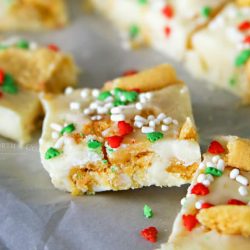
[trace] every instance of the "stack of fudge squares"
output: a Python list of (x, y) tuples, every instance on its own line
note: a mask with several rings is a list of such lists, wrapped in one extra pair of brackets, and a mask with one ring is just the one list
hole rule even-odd
[(106, 1), (98, 0), (89, 0), (95, 9), (112, 20), (119, 29), (123, 38), (123, 43), (125, 47), (136, 48), (143, 45), (147, 45), (151, 46), (161, 53), (183, 63), (189, 71), (195, 76), (210, 82), (231, 92), (242, 98), (245, 103), (250, 103), (250, 0), (198, 0), (110, 0)]
[[(134, 189), (150, 186), (169, 187), (190, 184), (186, 197), (180, 200), (182, 207), (174, 223), (172, 233), (167, 243), (161, 246), (161, 250), (198, 250), (215, 249), (217, 245), (221, 250), (250, 249), (250, 223), (250, 140), (232, 136), (221, 136), (213, 139), (206, 152), (202, 157), (188, 89), (184, 82), (178, 77), (173, 67), (166, 63), (140, 72), (129, 72), (118, 78), (104, 83), (102, 89), (75, 89), (77, 80), (78, 70), (73, 58), (62, 51), (54, 44), (42, 45), (21, 38), (11, 38), (0, 42), (0, 135), (18, 142), (22, 147), (33, 138), (33, 131), (39, 128), (40, 121), (44, 118), (42, 133), (39, 143), (42, 164), (49, 175), (54, 186), (58, 189), (69, 192), (73, 195), (92, 194), (99, 192)], [(101, 12), (110, 18), (118, 25), (127, 41), (125, 45), (135, 48), (148, 44), (165, 54), (184, 62), (193, 74), (199, 77), (208, 79), (242, 97), (246, 102), (250, 102), (250, 0), (229, 1), (225, 0), (196, 1), (190, 0), (88, 0)], [(67, 16), (64, 1), (33, 0), (0, 1), (0, 30), (31, 30), (61, 27), (67, 23)]]

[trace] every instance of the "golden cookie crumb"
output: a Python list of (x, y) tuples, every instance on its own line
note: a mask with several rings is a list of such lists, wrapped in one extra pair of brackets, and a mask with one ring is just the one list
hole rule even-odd
[(180, 131), (179, 138), (180, 139), (187, 140), (192, 139), (197, 140), (198, 138), (197, 132), (194, 124), (189, 117), (188, 117), (182, 127)]

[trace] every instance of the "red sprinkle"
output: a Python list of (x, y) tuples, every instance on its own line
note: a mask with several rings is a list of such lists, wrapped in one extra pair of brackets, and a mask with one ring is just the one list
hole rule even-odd
[(168, 37), (169, 37), (171, 33), (171, 29), (168, 25), (167, 28), (166, 26), (164, 30), (166, 35)]
[(241, 31), (245, 31), (250, 29), (250, 21), (243, 21), (243, 22), (239, 24), (238, 29)]
[(246, 203), (236, 199), (231, 199), (229, 200), (228, 200), (227, 204), (230, 205), (248, 205)]
[(215, 206), (213, 204), (209, 203), (203, 203), (201, 207), (201, 209), (205, 209)]
[(0, 90), (0, 98), (4, 97), (3, 96), (3, 94)]
[(197, 220), (195, 215), (194, 215), (188, 214), (190, 215), (184, 215), (182, 216), (183, 224), (188, 231), (192, 231), (193, 228), (198, 224), (198, 220)]
[(5, 74), (3, 70), (1, 68), (0, 70), (0, 85), (2, 85), (4, 81), (4, 78)]
[(111, 137), (107, 137), (107, 139), (108, 143), (111, 148), (117, 148), (121, 145), (123, 138), (122, 136), (109, 136)]
[(191, 195), (192, 194), (203, 196), (207, 195), (209, 192), (209, 191), (208, 187), (207, 187), (201, 183), (196, 183), (198, 184), (194, 185), (191, 191)]
[(162, 11), (163, 15), (167, 17), (168, 18), (172, 18), (174, 13), (173, 9), (171, 5), (166, 5), (163, 9)]
[(54, 44), (49, 44), (48, 47), (50, 50), (57, 52), (60, 50), (58, 46)]
[(118, 124), (119, 132), (120, 136), (124, 136), (129, 134), (132, 133), (133, 129), (133, 127), (128, 123), (124, 121), (119, 121)]
[(212, 154), (221, 154), (225, 152), (225, 150), (221, 144), (217, 141), (212, 141), (208, 149), (208, 152)]
[(135, 88), (133, 89), (130, 90), (138, 93), (141, 93), (142, 91), (138, 88)]
[(244, 43), (249, 44), (250, 44), (250, 34), (248, 37), (247, 35), (243, 41)]
[(141, 231), (140, 233), (142, 237), (151, 242), (154, 243), (157, 241), (157, 237), (158, 231), (156, 228), (151, 226), (151, 227), (146, 228)]
[(134, 75), (138, 73), (138, 71), (134, 69), (129, 69), (131, 70), (128, 70), (122, 73), (122, 76), (130, 76)]

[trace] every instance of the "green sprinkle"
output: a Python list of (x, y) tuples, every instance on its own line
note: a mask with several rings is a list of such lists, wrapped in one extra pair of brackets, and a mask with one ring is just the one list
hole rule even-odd
[(207, 167), (205, 171), (205, 174), (210, 174), (214, 176), (218, 177), (222, 176), (222, 171), (216, 168), (212, 167)]
[(148, 0), (137, 0), (140, 5), (144, 5), (148, 4)]
[(18, 41), (16, 45), (17, 48), (25, 49), (29, 49), (29, 42), (26, 40), (22, 39)]
[(131, 39), (134, 39), (139, 35), (140, 31), (140, 30), (139, 26), (135, 25), (131, 25), (129, 29), (129, 35)]
[(110, 147), (106, 147), (106, 148), (109, 153), (113, 153), (114, 151), (115, 150)]
[(65, 133), (69, 134), (70, 133), (74, 131), (75, 129), (75, 128), (74, 124), (70, 124), (66, 126), (61, 130), (60, 134), (63, 135)]
[(98, 100), (103, 101), (107, 99), (108, 97), (112, 96), (110, 91), (104, 91), (103, 93), (102, 91), (98, 97)]
[(143, 208), (144, 214), (144, 216), (147, 218), (152, 218), (153, 216), (153, 212), (151, 208), (147, 205), (144, 205), (144, 210)]
[(147, 138), (151, 143), (152, 141), (152, 143), (157, 141), (158, 140), (162, 139), (163, 137), (163, 133), (159, 132), (150, 132), (152, 133), (147, 133)]
[(11, 94), (16, 94), (18, 92), (18, 88), (13, 77), (9, 74), (5, 74), (4, 79), (4, 80), (2, 88), (3, 92)]
[(48, 160), (56, 157), (60, 155), (61, 153), (56, 149), (52, 147), (50, 147), (47, 151), (45, 155), (45, 159)]
[(105, 164), (109, 163), (108, 162), (108, 160), (104, 159), (102, 162)]
[(212, 9), (208, 6), (206, 6), (202, 8), (201, 13), (202, 16), (208, 18), (210, 15), (212, 11)]
[(124, 98), (125, 96), (126, 101), (127, 101), (131, 103), (135, 102), (136, 101), (138, 97), (138, 93), (134, 91), (125, 91), (123, 94)]
[(101, 147), (102, 145), (102, 143), (96, 140), (89, 140), (87, 144), (88, 146), (88, 148), (93, 149), (97, 149)]
[(237, 77), (236, 76), (232, 76), (229, 80), (229, 85), (233, 87), (237, 84)]
[(111, 166), (111, 172), (114, 172), (112, 173), (117, 172), (118, 168), (117, 166)]
[(122, 101), (118, 99), (115, 99), (114, 103), (113, 101), (113, 106), (115, 107), (119, 106), (123, 106), (127, 105), (127, 102)]
[(247, 62), (250, 57), (250, 49), (246, 49), (246, 50), (241, 51), (237, 57), (236, 56), (235, 62), (235, 66), (239, 67), (243, 65)]

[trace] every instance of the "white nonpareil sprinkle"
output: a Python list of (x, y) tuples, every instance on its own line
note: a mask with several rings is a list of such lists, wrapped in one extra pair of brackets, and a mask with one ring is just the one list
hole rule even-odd
[(125, 119), (125, 115), (123, 114), (115, 114), (111, 115), (111, 120), (114, 121), (124, 121)]
[(203, 162), (199, 164), (199, 169), (204, 169), (206, 167), (204, 163)]
[(200, 174), (199, 176), (198, 174), (197, 181), (198, 183), (202, 183), (206, 178), (206, 175), (204, 174)]
[(195, 208), (199, 210), (200, 209), (202, 208), (202, 204), (205, 202), (201, 200), (197, 201), (195, 204)]
[(144, 126), (143, 128), (142, 126), (141, 132), (144, 133), (151, 133), (155, 131), (155, 129), (151, 127), (148, 127)]
[(89, 115), (94, 113), (94, 110), (90, 108), (87, 108), (83, 110), (83, 114), (85, 115)]
[(59, 149), (63, 147), (64, 143), (64, 137), (60, 137), (62, 138), (59, 138), (56, 142), (54, 146), (55, 149)]
[(119, 107), (114, 107), (111, 109), (111, 113), (114, 114), (118, 114), (122, 112), (122, 109)]
[(177, 120), (173, 120), (173, 122), (172, 120), (173, 124), (178, 125), (179, 124)]
[(150, 121), (149, 122), (149, 126), (155, 128), (156, 124), (157, 123), (153, 120), (152, 120)]
[(249, 185), (248, 184), (248, 179), (245, 177), (241, 175), (239, 175), (236, 177), (236, 181), (241, 184), (245, 186)]
[(98, 97), (100, 93), (100, 90), (98, 89), (93, 89), (92, 92), (92, 96), (94, 97)]
[(67, 87), (64, 92), (66, 94), (64, 95), (69, 95), (73, 93), (73, 88), (71, 87)]
[(153, 115), (149, 115), (147, 118), (148, 121), (155, 120), (155, 116)]
[(97, 109), (99, 105), (100, 104), (96, 101), (97, 102), (92, 102), (89, 107), (92, 109)]
[(134, 124), (134, 126), (138, 128), (142, 128), (144, 124), (143, 122), (139, 121), (135, 121)]
[(141, 103), (136, 103), (135, 106), (137, 110), (142, 110), (143, 108), (143, 104)]
[(221, 171), (224, 171), (225, 167), (225, 163), (224, 160), (220, 159), (219, 160), (217, 163), (217, 169)]
[(165, 119), (166, 117), (167, 116), (163, 113), (160, 113), (157, 117), (157, 119), (161, 121)]
[(207, 162), (206, 165), (207, 167), (214, 168), (216, 166), (211, 162)]
[(135, 121), (139, 121), (145, 123), (143, 124), (147, 123), (147, 120), (143, 117), (139, 115), (136, 115), (134, 118)]
[(229, 174), (230, 179), (234, 179), (238, 176), (240, 172), (239, 169), (235, 168), (236, 169), (231, 170), (230, 175)]
[(207, 179), (206, 179), (201, 183), (206, 186), (210, 186), (211, 182)]
[(90, 90), (88, 89), (83, 89), (80, 94), (82, 98), (84, 98), (88, 97), (88, 94), (89, 96)]
[(166, 117), (168, 118), (163, 119), (163, 123), (167, 125), (171, 124), (172, 122), (173, 121), (171, 117)]
[(97, 109), (97, 113), (100, 114), (104, 114), (108, 113), (108, 109), (105, 107), (98, 107)]
[(51, 134), (52, 139), (58, 139), (59, 137), (59, 133), (55, 131), (54, 130)]
[(79, 102), (71, 102), (70, 105), (70, 109), (73, 110), (79, 110), (81, 106)]
[(213, 163), (217, 163), (219, 161), (220, 157), (220, 156), (217, 155), (213, 157), (212, 160)]
[(185, 196), (184, 198), (182, 198), (180, 202), (182, 206), (185, 204), (186, 200)]
[(240, 186), (238, 189), (238, 191), (241, 196), (244, 196), (248, 195), (248, 191), (246, 187), (244, 186)]
[(102, 119), (102, 116), (100, 115), (95, 115), (97, 116), (93, 116), (92, 115), (91, 120), (96, 121), (98, 121)]
[(168, 131), (169, 127), (166, 125), (162, 125), (161, 128), (162, 131), (164, 132)]
[(51, 123), (50, 126), (53, 130), (60, 132), (63, 128), (62, 126), (56, 123)]
[(34, 50), (38, 49), (38, 44), (34, 42), (30, 42), (29, 44), (29, 48), (30, 50)]
[(206, 179), (210, 181), (210, 182), (214, 181), (214, 179), (212, 175), (210, 174), (206, 174)]

